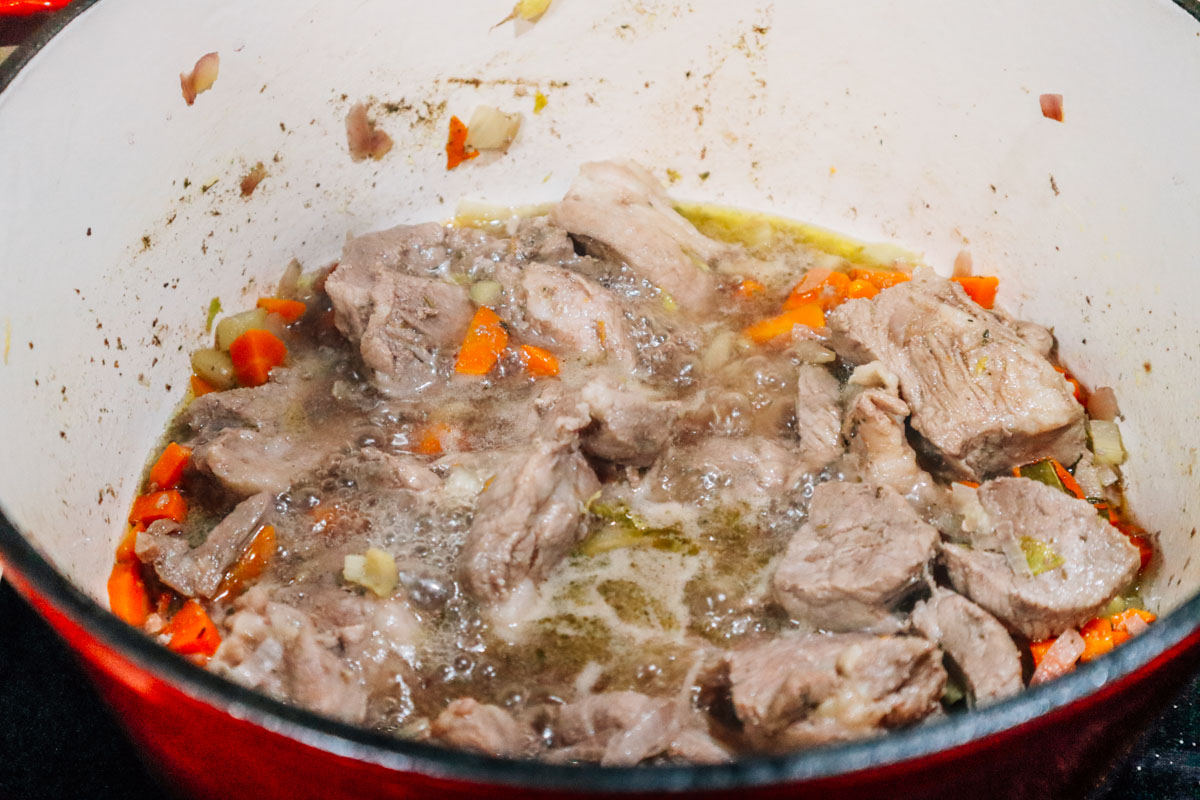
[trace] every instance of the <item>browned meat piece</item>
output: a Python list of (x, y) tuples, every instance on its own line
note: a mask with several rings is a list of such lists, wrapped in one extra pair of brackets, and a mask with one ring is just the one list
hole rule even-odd
[(333, 304), (337, 327), (351, 342), (358, 345), (365, 365), (370, 368), (379, 388), (398, 396), (409, 396), (425, 388), (447, 370), (475, 311), (465, 288), (436, 277), (410, 274), (403, 270), (413, 265), (386, 266), (390, 259), (382, 259), (369, 267), (348, 256), (358, 240), (351, 240), (340, 265), (326, 281), (325, 288)]
[(526, 581), (539, 582), (578, 541), (585, 531), (585, 504), (600, 488), (599, 481), (577, 449), (566, 443), (542, 441), (529, 450), (519, 452), (497, 475), (480, 497), (464, 549), (461, 566), (464, 581), (477, 598), (492, 603), (502, 602)]
[(625, 315), (617, 299), (611, 292), (587, 278), (560, 267), (531, 262), (516, 270), (501, 269), (500, 278), (514, 280), (517, 287), (512, 300), (514, 307), (507, 316), (519, 326), (523, 324), (529, 326), (534, 337), (553, 349), (559, 349), (596, 360), (609, 359), (626, 366), (633, 364), (637, 356)]
[(482, 704), (471, 698), (460, 698), (451, 702), (432, 723), (431, 732), (433, 736), (454, 747), (469, 750), (496, 757), (514, 757), (532, 754), (536, 741), (532, 728), (522, 725), (510, 714), (498, 706)]
[(177, 534), (178, 526), (166, 521), (156, 522), (138, 534), (135, 543), (135, 552), (142, 562), (152, 564), (161, 581), (186, 596), (212, 598), (216, 593), (227, 571), (240, 557), (252, 540), (263, 519), (273, 507), (273, 496), (264, 492), (242, 501), (219, 523), (213, 528), (201, 545), (191, 549), (186, 540)]
[(938, 650), (924, 638), (857, 634), (785, 635), (775, 640), (731, 652), (728, 659), (732, 703), (750, 742), (758, 748), (775, 752), (862, 737), (919, 720), (938, 708), (946, 677)]
[(696, 443), (669, 447), (645, 476), (644, 481), (656, 499), (717, 506), (743, 503), (760, 506), (789, 501), (802, 483), (807, 472), (799, 455), (776, 440), (764, 437), (747, 436), (743, 437), (708, 437)]
[(1074, 400), (1069, 384), (1002, 319), (971, 301), (959, 285), (922, 270), (912, 280), (883, 291), (873, 299), (850, 300), (831, 312), (828, 322), (838, 354), (861, 363), (878, 360), (899, 377), (900, 393), (912, 411), (911, 425), (944, 460), (952, 475), (973, 480), (1048, 456), (1072, 464), (1084, 450), (1083, 408)]
[(835, 459), (842, 450), (841, 427), (840, 387), (837, 380), (828, 370), (816, 365), (802, 365), (797, 374), (797, 392), (795, 412), (796, 429), (804, 459), (815, 469), (819, 469)]
[(893, 391), (871, 387), (854, 395), (848, 400), (843, 432), (848, 447), (843, 464), (845, 471), (861, 480), (890, 487), (920, 505), (927, 505), (939, 491), (932, 477), (917, 465), (916, 454), (906, 439), (904, 421), (910, 409)]
[(591, 695), (559, 708), (554, 726), (554, 749), (550, 756), (553, 760), (598, 762), (610, 766), (631, 766), (656, 756), (686, 756), (699, 763), (718, 763), (729, 759), (729, 753), (708, 734), (701, 716), (674, 698), (653, 698), (637, 692), (619, 691)]
[(610, 254), (669, 295), (682, 307), (695, 310), (707, 309), (716, 301), (716, 281), (709, 269), (726, 250), (724, 246), (702, 235), (686, 220), (676, 212), (662, 188), (644, 168), (632, 163), (595, 162), (584, 164), (564, 199), (550, 214), (551, 222), (567, 231), (598, 255)]
[(921, 582), (927, 563), (933, 558), (938, 532), (922, 520), (897, 492), (889, 487), (855, 483), (831, 482), (816, 486), (810, 503), (808, 520), (793, 536), (772, 580), (775, 598), (792, 617), (820, 629), (836, 631), (869, 630), (888, 633), (899, 629), (899, 620), (892, 616), (891, 608)]
[(911, 615), (912, 625), (925, 637), (937, 643), (954, 662), (965, 679), (970, 696), (977, 705), (1013, 695), (1023, 688), (1022, 671), (1019, 653), (1011, 638), (1000, 622), (981, 608), (955, 592), (937, 588), (929, 599), (918, 603)]
[[(973, 533), (973, 546), (943, 544), (943, 556), (955, 587), (1014, 630), (1033, 640), (1054, 636), (1093, 617), (1136, 575), (1140, 562), (1138, 552), (1125, 535), (1098, 517), (1092, 505), (1041, 483), (1023, 478), (1003, 478), (985, 483), (978, 491), (978, 498), (993, 531)], [(1045, 570), (1036, 575), (1016, 572), (1004, 553), (1005, 545), (1010, 552), (1036, 553)]]
[(235, 602), (236, 613), (227, 620), (227, 633), (211, 665), (215, 671), (251, 688), (259, 689), (279, 698), (291, 701), (322, 714), (353, 723), (361, 722), (366, 714), (368, 693), (357, 669), (343, 662), (336, 637), (318, 631), (306, 613), (283, 603), (271, 602), (267, 590), (255, 586)]

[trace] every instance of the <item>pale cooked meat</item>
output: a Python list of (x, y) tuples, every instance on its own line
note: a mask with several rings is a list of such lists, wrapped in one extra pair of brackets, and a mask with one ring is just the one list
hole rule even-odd
[(622, 380), (611, 376), (603, 376), (590, 381), (581, 388), (579, 398), (586, 406), (592, 423), (582, 431), (582, 443), (584, 450), (594, 456), (619, 463), (640, 466), (649, 466), (666, 445), (681, 407), (678, 401), (666, 399), (649, 387), (633, 379)]
[(838, 353), (861, 363), (878, 360), (899, 377), (900, 393), (912, 411), (911, 424), (956, 476), (973, 480), (1048, 456), (1073, 464), (1084, 449), (1083, 411), (1063, 377), (999, 317), (972, 302), (958, 285), (925, 271), (917, 271), (912, 280), (880, 292), (875, 298), (850, 300), (831, 312), (827, 321)]
[(837, 379), (827, 370), (817, 365), (802, 365), (797, 372), (797, 392), (795, 412), (796, 430), (805, 460), (819, 469), (835, 459), (842, 450), (840, 388)]
[(848, 446), (842, 465), (847, 473), (861, 480), (890, 487), (919, 505), (927, 505), (939, 493), (932, 477), (918, 465), (916, 455), (906, 438), (904, 421), (910, 409), (893, 391), (877, 388), (869, 388), (850, 395), (842, 431)]
[(256, 586), (234, 602), (235, 612), (225, 624), (228, 631), (212, 662), (213, 669), (251, 688), (259, 689), (281, 699), (289, 700), (319, 713), (353, 723), (361, 722), (366, 717), (368, 693), (358, 669), (344, 664), (336, 638), (318, 631), (307, 614), (289, 605), (271, 601), (267, 591)]
[(398, 396), (411, 396), (432, 384), (448, 368), (466, 331), (474, 311), (465, 288), (441, 279), (408, 274), (397, 269), (378, 268), (367, 274), (343, 262), (327, 279), (325, 287), (333, 304), (337, 327), (350, 341), (358, 345), (364, 363), (371, 371), (381, 389)]
[(1017, 647), (1001, 623), (986, 611), (957, 593), (936, 587), (930, 598), (920, 602), (913, 609), (911, 619), (914, 628), (927, 638), (937, 643), (956, 665), (966, 682), (968, 691), (976, 706), (1016, 694), (1023, 688), (1021, 660)]
[(520, 723), (506, 710), (494, 705), (480, 703), (472, 698), (460, 698), (451, 702), (446, 708), (431, 724), (431, 735), (452, 746), (496, 757), (513, 757), (532, 754), (535, 744), (533, 729)]
[(462, 557), (462, 577), (474, 595), (485, 602), (500, 603), (527, 581), (539, 582), (579, 540), (585, 531), (585, 504), (600, 488), (599, 482), (581, 454), (569, 443), (548, 441), (516, 454), (480, 497)]
[(258, 387), (240, 388), (206, 394), (194, 399), (183, 413), (181, 419), (200, 442), (210, 439), (226, 428), (272, 429), (282, 420), (286, 419), (305, 393), (304, 387), (305, 381), (301, 371), (294, 369), (277, 369), (272, 371), (270, 380)]
[(987, 538), (975, 533), (976, 547), (950, 543), (943, 545), (943, 556), (954, 587), (1001, 620), (1008, 627), (1035, 641), (1054, 636), (1097, 615), (1136, 575), (1140, 562), (1138, 551), (1118, 529), (1099, 517), (1092, 505), (1041, 483), (1023, 478), (1001, 478), (981, 485), (977, 495), (998, 540), (1007, 538), (1016, 551), (1039, 552), (1044, 566), (1049, 567), (1057, 558), (1063, 562), (1036, 575), (1018, 573), (998, 545), (989, 550)]
[(161, 581), (186, 596), (212, 598), (217, 592), (227, 570), (238, 560), (261, 526), (261, 522), (273, 505), (273, 495), (263, 492), (242, 501), (220, 522), (211, 530), (203, 543), (193, 549), (178, 532), (178, 527), (168, 521), (160, 520), (138, 534), (135, 541), (135, 552), (140, 560), (152, 565)]
[(269, 434), (253, 430), (228, 428), (219, 432), (214, 438), (194, 449), (192, 460), (194, 467), (202, 473), (210, 476), (235, 497), (245, 497), (262, 492), (277, 494), (286, 490), (295, 478), (316, 469), (329, 458), (330, 452), (309, 437), (294, 436), (279, 432)]
[(791, 617), (823, 630), (892, 632), (900, 628), (899, 620), (891, 614), (893, 607), (919, 584), (934, 553), (938, 532), (922, 520), (896, 491), (888, 487), (838, 482), (817, 485), (811, 500), (808, 519), (792, 537), (771, 581), (775, 598)]
[(711, 436), (694, 443), (669, 446), (646, 475), (643, 482), (655, 499), (718, 506), (735, 506), (741, 503), (759, 506), (788, 502), (801, 486), (808, 472), (800, 455), (777, 440), (758, 436), (732, 437)]
[(599, 255), (611, 254), (670, 296), (682, 307), (702, 311), (715, 303), (717, 282), (709, 269), (727, 248), (701, 234), (675, 210), (660, 184), (643, 168), (633, 163), (594, 162), (584, 164), (563, 200), (551, 211), (551, 221), (571, 234)]
[(545, 344), (596, 360), (609, 359), (623, 365), (632, 365), (637, 358), (625, 314), (615, 296), (608, 290), (581, 275), (560, 267), (532, 262), (520, 269), (519, 288), (524, 320), (538, 336), (549, 339)]
[(924, 638), (845, 633), (841, 634), (787, 634), (771, 641), (732, 651), (727, 658), (731, 701), (748, 739), (756, 747), (773, 752), (857, 738), (916, 721), (936, 710), (947, 678), (937, 649)]
[(556, 712), (554, 747), (549, 757), (558, 761), (596, 761), (607, 766), (631, 766), (657, 756), (681, 756), (698, 763), (717, 763), (728, 760), (729, 754), (708, 734), (701, 716), (687, 707), (677, 698), (656, 698), (634, 691), (617, 691), (590, 695), (562, 706)]

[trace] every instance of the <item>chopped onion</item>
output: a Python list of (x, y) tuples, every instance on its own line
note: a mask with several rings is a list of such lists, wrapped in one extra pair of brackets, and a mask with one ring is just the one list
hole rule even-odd
[(298, 260), (293, 258), (289, 263), (280, 279), (276, 289), (276, 296), (281, 298), (294, 299), (300, 294), (300, 279), (302, 275), (302, 266)]
[(1042, 94), (1039, 98), (1040, 107), (1044, 117), (1060, 122), (1063, 122), (1063, 96), (1060, 94)]
[(518, 0), (509, 15), (497, 24), (498, 26), (515, 19), (521, 19), (530, 22), (536, 22), (547, 10), (553, 0)]
[(234, 341), (248, 330), (265, 328), (268, 314), (265, 309), (256, 308), (224, 318), (216, 326), (216, 344), (218, 349), (227, 352)]
[(1131, 614), (1125, 621), (1125, 631), (1131, 636), (1137, 636), (1144, 632), (1149, 628), (1149, 624), (1141, 617), (1135, 614)]
[(196, 63), (190, 73), (180, 73), (180, 80), (182, 93), (187, 105), (192, 106), (197, 96), (212, 87), (218, 77), (219, 67), (219, 55), (214, 51), (201, 57)]
[(375, 548), (369, 548), (364, 555), (348, 555), (344, 557), (343, 580), (362, 586), (380, 597), (386, 597), (392, 594), (398, 584), (398, 570), (393, 556), (385, 551)]
[(224, 351), (215, 349), (201, 349), (193, 352), (191, 358), (192, 369), (195, 374), (218, 390), (224, 390), (234, 388), (237, 383), (232, 361), (228, 353)]
[(1040, 663), (1034, 672), (1030, 682), (1031, 686), (1036, 685), (1061, 676), (1073, 670), (1075, 664), (1085, 650), (1085, 642), (1081, 635), (1073, 628), (1069, 628), (1056, 638), (1052, 645), (1045, 652)]
[(849, 378), (848, 383), (869, 388), (882, 388), (890, 392), (898, 392), (898, 377), (879, 361), (873, 361), (856, 367)]
[(501, 284), (495, 281), (486, 280), (474, 283), (470, 288), (469, 293), (470, 298), (476, 305), (483, 306), (492, 306), (501, 298), (502, 290)]
[(1116, 398), (1115, 393), (1111, 387), (1105, 386), (1095, 389), (1088, 398), (1087, 409), (1089, 416), (1095, 420), (1113, 421), (1121, 414)]
[(352, 160), (356, 162), (361, 161), (369, 157), (378, 161), (392, 149), (393, 141), (389, 135), (375, 126), (375, 122), (368, 118), (366, 107), (363, 103), (356, 103), (350, 109), (345, 119), (348, 147)]
[(961, 527), (962, 532), (972, 538), (971, 534), (989, 534), (992, 530), (992, 524), (989, 516), (978, 499), (977, 489), (957, 482), (951, 485), (951, 503), (956, 514), (962, 518)]
[(1126, 454), (1118, 427), (1115, 422), (1097, 419), (1088, 420), (1088, 430), (1091, 440), (1095, 464), (1102, 466), (1118, 466), (1126, 460)]
[(957, 254), (953, 264), (952, 277), (967, 277), (972, 275), (973, 263), (972, 257), (969, 251), (964, 249)]
[(469, 149), (506, 151), (516, 136), (521, 124), (522, 118), (519, 113), (508, 114), (492, 106), (482, 105), (476, 107), (467, 126), (468, 131), (465, 146)]

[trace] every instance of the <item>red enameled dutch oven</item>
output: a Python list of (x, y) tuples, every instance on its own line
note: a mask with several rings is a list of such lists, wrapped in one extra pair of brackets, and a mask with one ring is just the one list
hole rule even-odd
[[(77, 0), (0, 68), (0, 398), (0, 552), (7, 577), (71, 644), (154, 768), (189, 798), (314, 798), (696, 793), (772, 797), (1046, 797), (1087, 785), (1192, 670), (1200, 657), (1200, 567), (1193, 519), (1200, 490), (1196, 299), (1200, 297), (1200, 148), (1200, 12), (1194, 3), (1013, 0), (1002, 4), (851, 2), (555, 2), (538, 23), (505, 23), (507, 0), (429, 3), (364, 0), (351, 6), (312, 2)], [(1124, 413), (1128, 497), (1140, 522), (1159, 537), (1159, 551), (1141, 593), (1160, 618), (1146, 633), (1064, 678), (998, 704), (869, 741), (720, 766), (608, 769), (495, 760), (384, 737), (277, 703), (196, 668), (117, 621), (104, 607), (104, 582), (144, 458), (185, 391), (188, 352), (207, 340), (204, 310), (216, 295), (228, 310), (243, 306), (294, 257), (312, 267), (335, 259), (345, 236), (404, 222), (450, 218), (459, 199), (516, 206), (559, 198), (581, 161), (625, 156), (650, 166), (678, 197), (770, 211), (874, 241), (895, 241), (943, 272), (968, 247), (978, 268), (1001, 276), (999, 306), (1054, 328), (1063, 359), (1088, 386), (1113, 385)], [(446, 172), (443, 148), (449, 115), (465, 117), (481, 102), (524, 114), (520, 137), (505, 156)], [(343, 121), (349, 105), (361, 99), (397, 145), (383, 161), (354, 163), (347, 155)], [(181, 97), (178, 75), (213, 50), (221, 55), (219, 80), (189, 108)], [(269, 174), (250, 198), (241, 197), (238, 178), (260, 160)], [(1039, 94), (1063, 94), (1063, 122), (1041, 116)], [(536, 91), (549, 102), (534, 114)]]

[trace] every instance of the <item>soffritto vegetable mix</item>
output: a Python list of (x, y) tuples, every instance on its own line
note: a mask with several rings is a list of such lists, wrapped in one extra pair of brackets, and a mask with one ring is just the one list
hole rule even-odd
[(541, 216), (400, 227), (351, 239), (334, 267), (306, 273), (293, 262), (273, 295), (216, 323), (214, 347), (193, 353), (192, 398), (175, 420), (132, 508), (108, 586), (112, 611), (174, 651), (240, 683), (317, 712), (392, 733), (497, 755), (610, 764), (716, 761), (861, 737), (999, 700), (1105, 654), (1155, 621), (1138, 596), (1139, 578), (1155, 561), (1152, 538), (1130, 521), (1121, 491), (1124, 454), (1112, 390), (1087, 391), (1058, 365), (1051, 332), (996, 309), (997, 278), (964, 274), (947, 281), (892, 249), (857, 245), (812, 228), (739, 212), (673, 205), (649, 174), (632, 163), (587, 163), (562, 201)]

